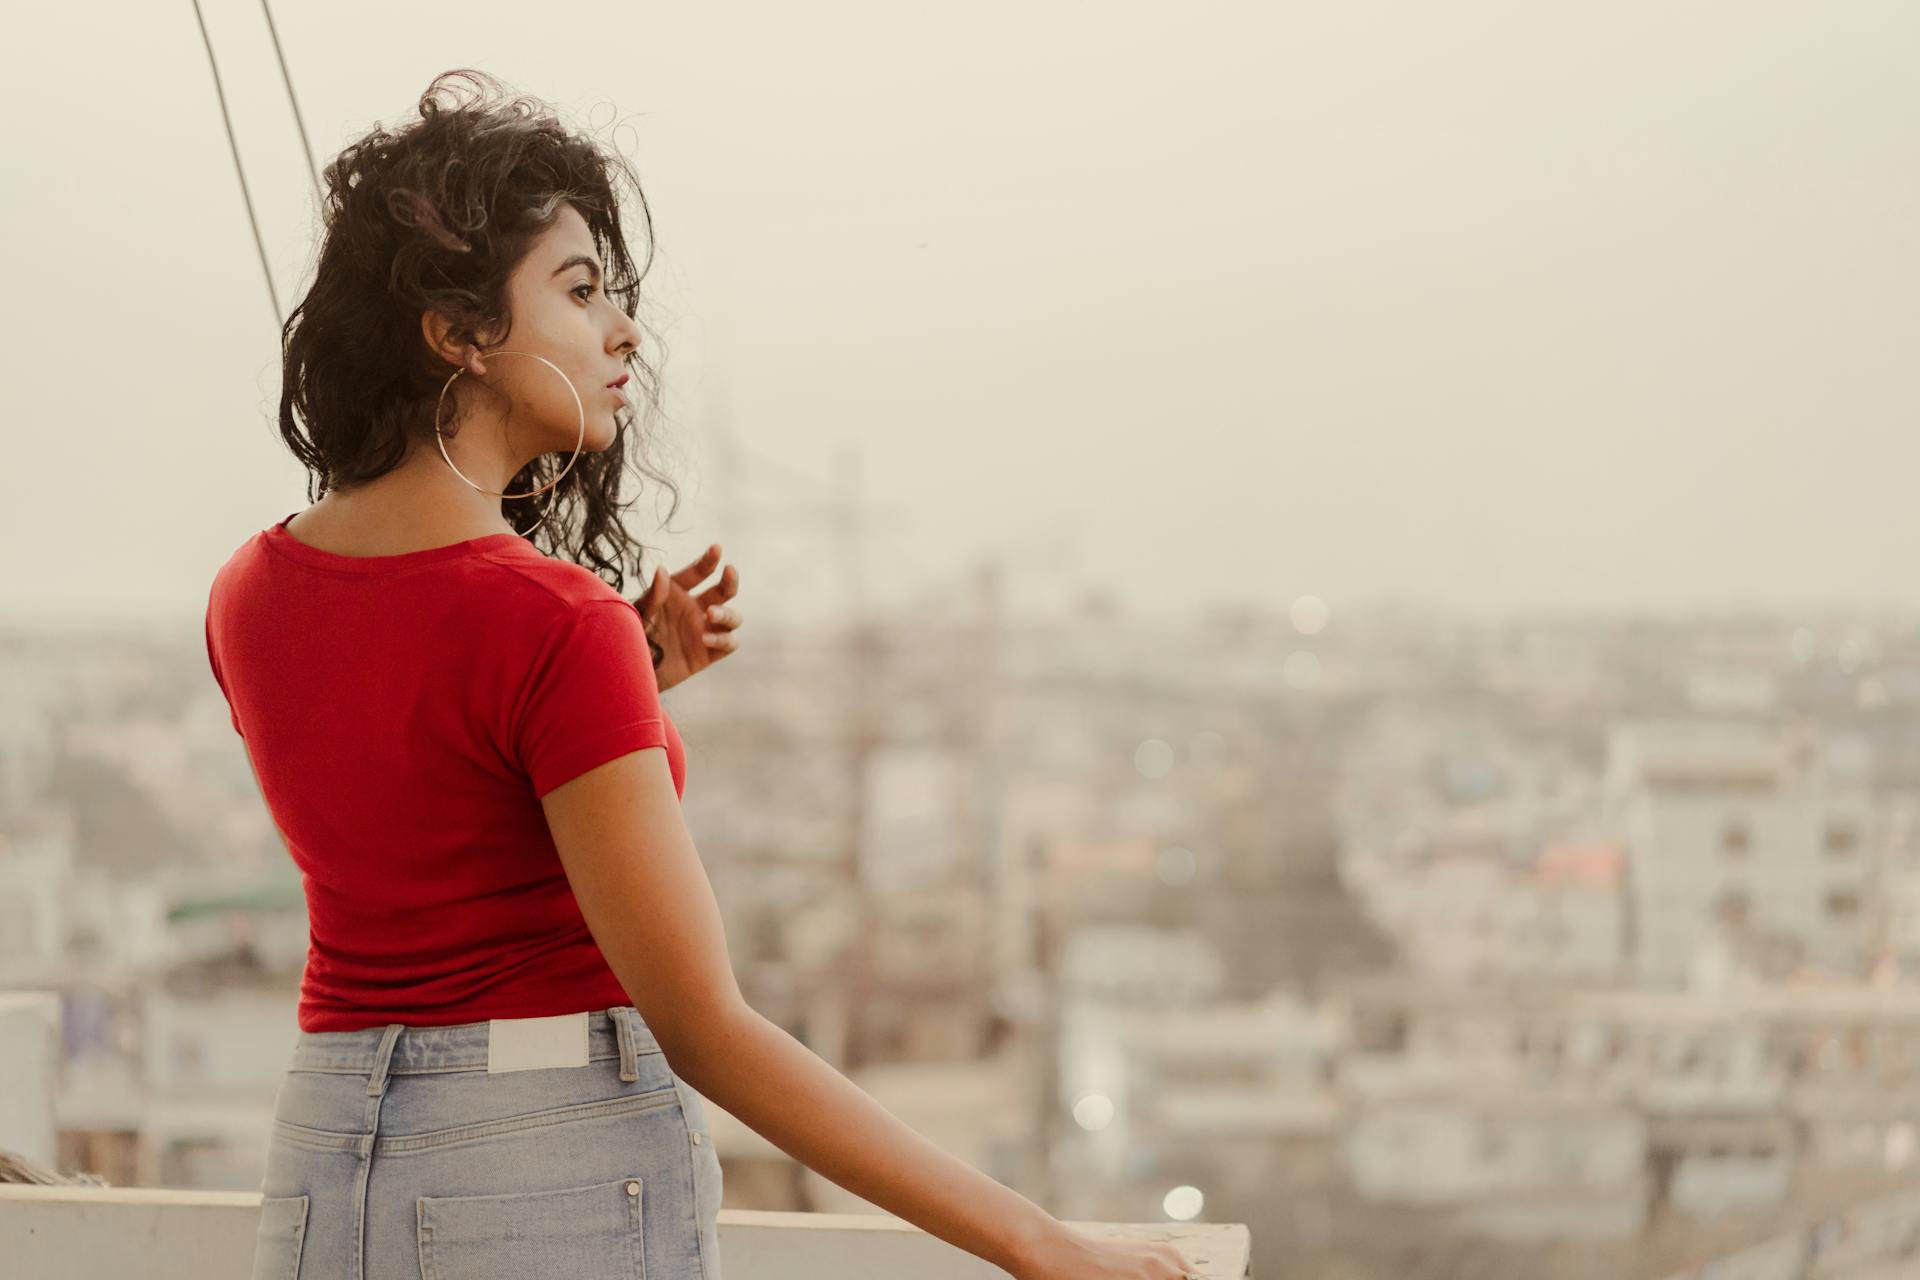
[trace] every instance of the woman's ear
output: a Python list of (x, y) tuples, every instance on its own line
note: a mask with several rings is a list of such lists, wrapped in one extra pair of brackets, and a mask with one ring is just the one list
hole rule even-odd
[(483, 376), (486, 371), (486, 364), (478, 346), (465, 334), (456, 331), (454, 321), (442, 313), (430, 309), (423, 311), (421, 320), (422, 334), (428, 348), (436, 358), (445, 364), (449, 374), (455, 366), (475, 376)]

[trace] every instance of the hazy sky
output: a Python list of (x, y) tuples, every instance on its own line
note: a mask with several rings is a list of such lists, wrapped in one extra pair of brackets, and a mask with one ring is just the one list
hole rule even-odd
[[(1920, 228), (1920, 5), (1869, 2), (1162, 4), (298, 4), (274, 11), (313, 147), (324, 159), (372, 123), (404, 120), (435, 72), (474, 65), (601, 127), (618, 118), (655, 211), (659, 253), (650, 282), (668, 330), (669, 465), (685, 486), (673, 532), (634, 528), (676, 566), (716, 539), (740, 563), (748, 618), (838, 600), (842, 554), (822, 520), (774, 504), (823, 500), (849, 449), (881, 514), (865, 540), (866, 588), (882, 602), (949, 588), (984, 549), (1010, 554), (1027, 605), (1072, 580), (1107, 588), (1139, 611), (1322, 595), (1333, 610), (1400, 594), (1466, 609), (1915, 604)], [(191, 4), (41, 7), (0, 55), (17, 121), (3, 132), (8, 459), (0, 478), (0, 594), (11, 604), (200, 608), (213, 570), (247, 535), (305, 505), (304, 474), (276, 438), (277, 337)], [(258, 4), (203, 0), (284, 307), (304, 288), (317, 220), (297, 135)], [(756, 469), (735, 478), (709, 447), (722, 399)]]

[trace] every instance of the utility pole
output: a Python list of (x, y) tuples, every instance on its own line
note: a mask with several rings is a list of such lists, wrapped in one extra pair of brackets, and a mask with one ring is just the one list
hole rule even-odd
[(854, 1068), (865, 1064), (870, 1049), (868, 1016), (873, 996), (873, 893), (866, 865), (866, 835), (870, 829), (868, 791), (871, 758), (885, 740), (885, 726), (874, 693), (884, 686), (886, 643), (871, 619), (863, 565), (864, 522), (861, 509), (863, 472), (859, 452), (843, 444), (838, 460), (840, 503), (835, 513), (834, 533), (848, 601), (844, 650), (849, 698), (845, 758), (849, 804), (844, 848), (846, 881), (853, 905), (854, 936), (849, 952), (843, 1067)]
[[(852, 933), (840, 997), (813, 1002), (820, 1014), (808, 1018), (808, 1037), (814, 1052), (843, 1070), (861, 1065), (866, 1057), (867, 1015), (874, 987), (872, 890), (866, 872), (865, 834), (869, 831), (867, 785), (871, 758), (886, 742), (884, 715), (876, 697), (885, 686), (886, 644), (869, 596), (864, 567), (866, 545), (875, 529), (897, 525), (907, 517), (903, 504), (870, 502), (864, 497), (862, 459), (857, 446), (845, 441), (837, 450), (830, 484), (746, 449), (735, 431), (730, 399), (722, 386), (713, 395), (709, 423), (729, 539), (743, 545), (750, 541), (749, 529), (765, 520), (777, 525), (784, 540), (824, 538), (839, 588), (841, 618), (823, 629), (837, 641), (840, 686), (845, 692), (847, 710), (835, 742), (844, 763), (846, 796), (840, 853), (834, 863), (835, 878), (849, 907)], [(746, 480), (757, 473), (776, 475), (787, 489), (801, 483), (827, 496), (767, 499), (749, 494)]]
[[(724, 382), (716, 377), (710, 384), (709, 428), (720, 510), (731, 545), (752, 547), (751, 531), (766, 522), (777, 527), (784, 548), (824, 538), (844, 615), (823, 629), (835, 641), (845, 714), (832, 745), (839, 749), (846, 794), (840, 853), (834, 860), (834, 877), (848, 906), (851, 930), (841, 990), (812, 1001), (806, 1034), (813, 1051), (843, 1070), (865, 1065), (871, 1052), (871, 1011), (884, 977), (876, 972), (874, 919), (877, 909), (869, 865), (869, 783), (873, 758), (887, 743), (888, 644), (867, 581), (866, 556), (871, 539), (903, 524), (909, 511), (905, 504), (867, 499), (862, 453), (849, 441), (835, 450), (830, 481), (758, 454), (741, 442)], [(961, 583), (972, 587), (972, 616), (953, 620), (963, 649), (954, 666), (967, 705), (958, 722), (958, 744), (976, 761), (991, 760), (990, 745), (1006, 712), (994, 699), (1001, 683), (1009, 565), (1023, 563), (1071, 569), (1079, 563), (1076, 527), (1062, 516), (1035, 528), (1021, 530), (984, 549), (953, 583), (925, 585), (912, 602), (932, 608), (952, 602)], [(983, 777), (995, 797), (971, 810), (976, 833), (990, 840), (999, 815), (1000, 773), (988, 766)], [(750, 481), (770, 476), (781, 491), (805, 490), (803, 497), (756, 497)], [(991, 974), (990, 930), (983, 930), (980, 973)]]

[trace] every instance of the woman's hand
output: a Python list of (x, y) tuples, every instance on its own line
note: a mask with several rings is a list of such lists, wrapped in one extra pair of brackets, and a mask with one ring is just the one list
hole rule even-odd
[(734, 633), (741, 621), (738, 609), (726, 604), (738, 591), (738, 570), (729, 564), (716, 584), (696, 595), (692, 591), (720, 564), (721, 548), (716, 543), (691, 564), (669, 576), (663, 566), (657, 569), (650, 589), (636, 602), (650, 638), (663, 649), (663, 658), (656, 670), (656, 684), (662, 691), (709, 666), (738, 647)]
[(1012, 1273), (1019, 1280), (1178, 1280), (1200, 1274), (1173, 1245), (1164, 1242), (1097, 1239), (1063, 1223), (1042, 1240), (1029, 1248)]

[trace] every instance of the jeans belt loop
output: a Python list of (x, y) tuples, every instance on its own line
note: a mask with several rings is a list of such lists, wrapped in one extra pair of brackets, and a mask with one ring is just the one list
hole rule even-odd
[(619, 1007), (612, 1011), (619, 1050), (620, 1071), (618, 1076), (622, 1081), (631, 1082), (638, 1079), (634, 1034), (630, 1018), (632, 1011), (625, 1007)]

